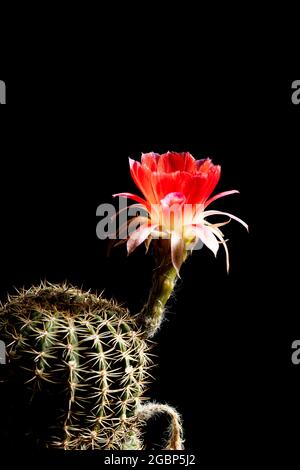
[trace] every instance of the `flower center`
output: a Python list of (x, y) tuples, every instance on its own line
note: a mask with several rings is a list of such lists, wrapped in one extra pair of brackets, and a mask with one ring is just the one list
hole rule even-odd
[(161, 201), (161, 205), (166, 208), (170, 208), (173, 206), (178, 205), (182, 206), (185, 202), (186, 201), (186, 197), (180, 192), (174, 192), (167, 194)]

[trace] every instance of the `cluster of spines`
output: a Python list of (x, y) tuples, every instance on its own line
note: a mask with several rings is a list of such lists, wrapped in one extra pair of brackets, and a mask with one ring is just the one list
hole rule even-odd
[(51, 435), (47, 436), (45, 445), (70, 449), (120, 449), (137, 434), (136, 423), (136, 414), (146, 385), (148, 381), (150, 364), (148, 345), (142, 338), (142, 333), (136, 330), (134, 321), (126, 310), (112, 302), (74, 288), (46, 284), (21, 292), (2, 307), (0, 314), (0, 337), (5, 338), (10, 365), (17, 375), (22, 369), (22, 379), (33, 403), (46, 389), (54, 398), (57, 394), (62, 397), (61, 411)]

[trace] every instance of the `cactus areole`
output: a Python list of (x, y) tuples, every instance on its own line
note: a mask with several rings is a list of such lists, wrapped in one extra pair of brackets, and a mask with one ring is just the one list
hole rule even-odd
[[(182, 264), (188, 256), (194, 243), (199, 239), (216, 255), (220, 243), (224, 247), (229, 267), (227, 246), (219, 227), (229, 222), (211, 224), (205, 219), (209, 216), (222, 214), (234, 219), (246, 226), (244, 222), (230, 214), (212, 210), (207, 211), (206, 207), (217, 199), (238, 191), (227, 191), (211, 197), (220, 177), (220, 167), (213, 165), (209, 159), (196, 161), (189, 153), (168, 153), (161, 155), (152, 153), (142, 155), (142, 163), (130, 160), (131, 175), (145, 198), (129, 193), (118, 194), (136, 200), (147, 213), (136, 230), (128, 236), (127, 247), (129, 254), (144, 242), (152, 245), (156, 264), (149, 296), (143, 308), (139, 313), (131, 315), (128, 310), (114, 302), (68, 285), (54, 285), (47, 283), (21, 291), (0, 308), (0, 340), (6, 344), (5, 375), (0, 384), (4, 397), (0, 405), (1, 419), (0, 439), (4, 442), (23, 442), (27, 446), (55, 448), (70, 450), (103, 449), (144, 449), (142, 430), (151, 416), (163, 413), (168, 414), (170, 423), (164, 449), (182, 449), (183, 445), (180, 417), (173, 407), (144, 401), (144, 393), (151, 375), (150, 341), (161, 324), (167, 302), (174, 288)], [(176, 205), (171, 217), (169, 211)]]
[(128, 311), (100, 297), (65, 286), (42, 285), (38, 288), (33, 288), (12, 298), (2, 311), (1, 318), (1, 335), (6, 341), (9, 360), (8, 385), (10, 391), (14, 396), (12, 413), (17, 414), (9, 420), (14, 429), (16, 420), (18, 424), (17, 432), (25, 434), (29, 441), (52, 447), (61, 447), (65, 449), (122, 449), (137, 445), (136, 415), (140, 405), (140, 401), (148, 376), (149, 359), (147, 355), (148, 347), (142, 337)]

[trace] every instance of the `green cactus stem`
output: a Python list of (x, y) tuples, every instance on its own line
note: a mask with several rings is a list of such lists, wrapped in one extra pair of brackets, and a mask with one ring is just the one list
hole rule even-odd
[(1, 411), (2, 428), (7, 408), (10, 414), (5, 425), (8, 434), (18, 440), (25, 436), (29, 445), (33, 443), (43, 447), (55, 447), (68, 450), (77, 449), (139, 449), (142, 445), (139, 436), (137, 412), (141, 405), (142, 396), (149, 378), (149, 344), (144, 341), (128, 311), (115, 303), (71, 287), (45, 284), (13, 296), (0, 311), (0, 335), (7, 345), (8, 378), (6, 386), (7, 398)]
[[(172, 263), (170, 255), (170, 240), (153, 240), (156, 267), (154, 270), (152, 280), (152, 285), (148, 299), (141, 311), (136, 316), (136, 321), (141, 330), (144, 337), (149, 338), (153, 337), (161, 325), (164, 318), (165, 310), (166, 305), (174, 290), (178, 277), (176, 270)], [(188, 253), (186, 250), (183, 255), (183, 261), (187, 259)]]
[(154, 273), (154, 282), (148, 301), (140, 314), (132, 318), (127, 310), (114, 302), (67, 285), (58, 286), (47, 283), (12, 296), (0, 309), (0, 339), (5, 342), (7, 356), (6, 376), (0, 385), (3, 398), (0, 403), (0, 438), (2, 442), (16, 442), (18, 446), (79, 450), (96, 449), (136, 450), (144, 448), (142, 432), (150, 417), (165, 413), (170, 419), (165, 449), (182, 449), (182, 430), (179, 414), (170, 406), (148, 403), (143, 406), (144, 393), (151, 376), (149, 370), (152, 366), (150, 350), (152, 343), (149, 339), (159, 327), (163, 317), (166, 304), (175, 286), (177, 275), (164, 249), (159, 247), (156, 258), (158, 266)]

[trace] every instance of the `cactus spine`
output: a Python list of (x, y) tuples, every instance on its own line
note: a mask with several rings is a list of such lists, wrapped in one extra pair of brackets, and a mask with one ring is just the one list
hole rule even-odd
[(164, 316), (165, 306), (176, 284), (177, 274), (170, 258), (168, 241), (158, 244), (154, 250), (156, 261), (151, 291), (148, 300), (140, 313), (131, 317), (128, 310), (113, 302), (67, 285), (58, 286), (47, 283), (19, 293), (11, 298), (0, 310), (0, 337), (7, 344), (7, 374), (4, 385), (7, 395), (1, 415), (7, 418), (7, 422), (2, 425), (6, 430), (7, 437), (25, 441), (25, 445), (66, 449), (64, 450), (109, 449), (124, 450), (144, 448), (142, 430), (150, 418), (164, 414), (169, 418), (170, 425), (166, 432), (165, 449), (183, 449), (181, 420), (176, 410), (167, 405), (154, 403), (142, 403), (152, 364), (150, 357), (151, 338), (159, 328)]
[(68, 286), (56, 286), (45, 284), (13, 296), (0, 312), (0, 336), (6, 342), (8, 358), (8, 379), (7, 383), (9, 400), (13, 405), (9, 421), (15, 428), (15, 420), (22, 423), (19, 433), (27, 436), (28, 442), (37, 442), (42, 446), (68, 449), (114, 449), (141, 448), (138, 426), (138, 411), (141, 405), (142, 395), (149, 377), (149, 344), (142, 339), (142, 334), (136, 327), (135, 322), (127, 310), (110, 301)]

